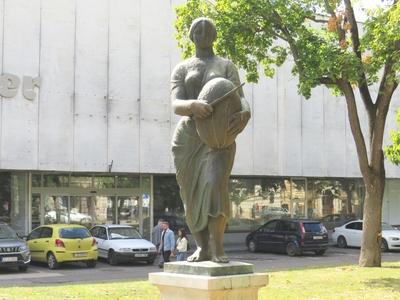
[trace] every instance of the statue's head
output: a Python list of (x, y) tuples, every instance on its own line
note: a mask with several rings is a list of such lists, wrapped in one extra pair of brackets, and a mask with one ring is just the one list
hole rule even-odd
[(197, 47), (202, 48), (208, 48), (212, 46), (217, 36), (216, 28), (213, 22), (209, 18), (201, 17), (194, 20), (191, 25), (189, 32), (189, 36), (191, 40)]

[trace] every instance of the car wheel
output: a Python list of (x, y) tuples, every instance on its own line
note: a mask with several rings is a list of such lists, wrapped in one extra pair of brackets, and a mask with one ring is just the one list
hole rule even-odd
[(389, 249), (387, 242), (383, 237), (381, 240), (381, 252), (387, 252)]
[(347, 242), (344, 236), (339, 236), (337, 242), (338, 247), (341, 248), (347, 248)]
[(299, 254), (299, 250), (297, 246), (294, 242), (289, 242), (286, 247), (286, 253), (290, 256), (294, 256)]
[(316, 250), (315, 253), (317, 255), (325, 255), (323, 254), (327, 251), (325, 249), (323, 250)]
[(22, 266), (18, 266), (18, 270), (21, 272), (26, 272), (28, 268), (28, 266), (26, 265)]
[(258, 249), (257, 244), (255, 240), (251, 239), (248, 244), (248, 250), (253, 253), (256, 252), (257, 252)]
[(90, 260), (86, 262), (86, 266), (89, 268), (95, 268), (96, 264), (96, 261), (94, 260)]
[(53, 253), (49, 253), (47, 256), (47, 260), (48, 268), (52, 270), (55, 269), (59, 268), (59, 264), (56, 259), (56, 258)]
[(118, 263), (116, 255), (114, 251), (113, 250), (109, 250), (108, 255), (108, 263), (111, 265), (117, 265)]

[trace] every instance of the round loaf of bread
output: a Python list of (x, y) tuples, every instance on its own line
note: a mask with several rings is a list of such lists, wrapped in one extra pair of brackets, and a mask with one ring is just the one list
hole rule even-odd
[(236, 135), (228, 135), (229, 121), (231, 116), (241, 110), (241, 100), (234, 84), (230, 80), (223, 78), (214, 78), (206, 83), (199, 94), (198, 99), (204, 101), (213, 106), (213, 111), (212, 115), (204, 119), (195, 119), (197, 132), (202, 142), (203, 142), (213, 149), (223, 149), (235, 142)]

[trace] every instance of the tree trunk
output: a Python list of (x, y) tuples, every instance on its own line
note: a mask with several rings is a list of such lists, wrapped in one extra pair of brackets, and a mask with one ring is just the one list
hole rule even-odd
[(363, 226), (363, 234), (361, 250), (359, 261), (359, 266), (364, 267), (381, 267), (381, 251), (380, 247), (381, 239), (381, 227), (382, 209), (385, 181), (385, 175), (383, 174), (378, 175), (374, 174), (371, 174), (368, 179), (364, 178), (365, 188), (366, 186), (366, 195), (364, 203)]

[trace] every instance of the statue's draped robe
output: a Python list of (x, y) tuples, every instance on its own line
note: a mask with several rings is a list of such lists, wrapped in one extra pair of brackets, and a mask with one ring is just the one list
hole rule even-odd
[[(195, 122), (192, 117), (185, 116), (181, 118), (175, 130), (172, 142), (172, 149), (176, 171), (177, 181), (180, 187), (180, 194), (185, 207), (186, 221), (192, 233), (200, 232), (207, 227), (209, 216), (215, 217), (222, 215), (229, 218), (231, 214), (228, 185), (234, 159), (236, 147), (235, 142), (225, 149), (215, 150), (210, 148), (200, 140), (196, 130)], [(228, 79), (238, 86), (240, 82), (237, 70), (233, 63), (225, 59), (214, 56), (206, 59), (192, 58), (184, 61), (177, 65), (172, 73), (171, 84), (171, 93), (175, 93), (175, 98), (183, 100), (197, 99), (202, 87), (210, 80), (217, 77), (222, 77)]]

